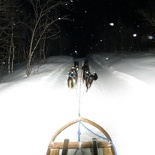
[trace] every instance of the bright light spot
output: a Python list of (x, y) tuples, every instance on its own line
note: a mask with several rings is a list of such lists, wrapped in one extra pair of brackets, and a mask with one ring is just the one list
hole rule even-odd
[(151, 40), (155, 38), (152, 36), (148, 36), (148, 40), (149, 39)]
[(106, 57), (106, 61), (107, 60), (110, 58)]
[(58, 19), (61, 20), (60, 16)]
[(133, 34), (133, 37), (137, 37), (137, 34)]
[(110, 26), (114, 26), (114, 23), (109, 23)]
[(78, 54), (78, 53), (75, 49), (75, 53)]
[(100, 39), (100, 43), (101, 42), (104, 40)]
[(84, 12), (87, 13), (87, 11)]
[(73, 0), (70, 0), (70, 2), (73, 2)]

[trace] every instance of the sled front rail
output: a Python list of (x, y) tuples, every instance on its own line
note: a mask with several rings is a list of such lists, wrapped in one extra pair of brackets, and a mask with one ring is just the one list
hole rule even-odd
[[(85, 149), (89, 149), (89, 148), (93, 150), (103, 149), (103, 154), (101, 155), (114, 155), (113, 148), (112, 150), (112, 146), (109, 142), (105, 141), (96, 141), (96, 147), (93, 143), (93, 141), (83, 142), (69, 142), (68, 138), (67, 140), (66, 138), (64, 142), (53, 142), (50, 144), (49, 144), (48, 148), (47, 155), (59, 155), (59, 150), (63, 149), (62, 150), (62, 155), (67, 155), (68, 150), (71, 149), (81, 149), (79, 148)], [(92, 150), (92, 155), (98, 155), (98, 153), (93, 153), (93, 152)]]
[[(105, 129), (104, 129), (100, 126), (94, 122), (85, 118), (82, 118), (71, 121), (59, 129), (53, 136), (49, 144), (46, 155), (67, 155), (68, 152), (68, 155), (73, 155), (76, 153), (71, 154), (70, 151), (79, 150), (84, 150), (85, 148), (85, 151), (91, 150), (90, 155), (112, 155), (116, 155), (116, 152), (110, 136), (106, 131)], [(56, 137), (64, 130), (70, 126), (78, 122), (82, 122), (87, 123), (95, 127), (102, 132), (102, 133), (106, 138), (108, 140), (99, 141), (95, 138), (92, 138), (92, 141), (73, 142), (69, 142), (69, 139), (65, 139), (64, 142), (55, 142)], [(101, 153), (100, 151), (101, 149)], [(62, 150), (62, 154), (61, 152)], [(99, 154), (98, 153), (99, 151)]]

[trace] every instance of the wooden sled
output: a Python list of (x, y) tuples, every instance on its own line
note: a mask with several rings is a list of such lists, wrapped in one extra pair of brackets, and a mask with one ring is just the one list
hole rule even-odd
[[(80, 142), (69, 142), (69, 139), (65, 139), (64, 142), (54, 142), (57, 136), (64, 130), (70, 126), (78, 122), (79, 122), (79, 119), (74, 120), (65, 125), (56, 132), (53, 136), (49, 144), (46, 155), (60, 155), (60, 152), (61, 154), (62, 155), (67, 155), (69, 149), (80, 149), (78, 148), (86, 149), (90, 148), (92, 151), (91, 150), (91, 155), (99, 155), (98, 150), (99, 148), (103, 150), (101, 151), (104, 152), (100, 155), (116, 155), (116, 153), (113, 144), (110, 142), (112, 142), (111, 138), (107, 132), (100, 126), (94, 122), (85, 118), (80, 118), (80, 121), (84, 122), (89, 124), (95, 127), (101, 131), (106, 137), (109, 141), (104, 140), (102, 141), (97, 141), (97, 139), (96, 138), (92, 138), (92, 141)], [(61, 149), (61, 152), (60, 151)]]

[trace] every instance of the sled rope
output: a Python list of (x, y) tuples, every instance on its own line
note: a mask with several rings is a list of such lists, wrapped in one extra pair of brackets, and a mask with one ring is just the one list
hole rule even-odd
[(113, 142), (111, 142), (113, 141), (105, 137), (99, 135), (95, 133), (83, 124), (81, 120), (78, 122), (87, 130), (96, 136), (102, 139), (107, 141), (111, 144), (113, 145), (113, 150), (114, 148), (115, 155), (117, 155), (116, 147), (115, 146)]
[(76, 92), (78, 100), (78, 119), (79, 117), (78, 126), (78, 132), (77, 130), (78, 137), (78, 141), (80, 145), (81, 138), (80, 135), (81, 137), (81, 131), (80, 127), (81, 123), (80, 125), (81, 119), (81, 102), (84, 94), (84, 90), (82, 94), (82, 70), (80, 73), (79, 87), (77, 88), (76, 86)]
[(80, 123), (80, 119), (78, 122), (78, 142), (82, 141), (81, 140), (80, 137), (81, 139), (80, 135), (81, 136)]
[[(79, 99), (78, 112), (78, 117), (81, 117), (81, 103), (83, 95), (83, 93), (81, 97), (81, 83), (82, 79), (80, 77), (80, 81), (79, 92), (79, 96), (78, 101)], [(82, 74), (81, 73), (81, 75), (82, 75)]]
[[(79, 85), (76, 86), (76, 93), (78, 100), (78, 122), (77, 120), (78, 125), (78, 129), (77, 134), (78, 134), (77, 136), (79, 144), (79, 148), (81, 148), (81, 125), (88, 131), (98, 137), (109, 142), (109, 143), (113, 145), (113, 150), (114, 148), (115, 155), (117, 155), (116, 149), (111, 139), (101, 136), (95, 133), (83, 124), (81, 118), (81, 103), (83, 96), (85, 92), (86, 91), (82, 91), (82, 70), (80, 73), (80, 78), (78, 78), (79, 82)], [(78, 148), (76, 151), (77, 153)]]
[[(79, 86), (77, 87), (76, 85), (76, 93), (78, 100), (78, 117), (81, 117), (81, 102), (84, 95), (85, 91), (82, 92), (82, 72), (81, 70), (80, 75)], [(78, 79), (79, 79), (79, 78), (78, 77)]]
[[(78, 123), (79, 127), (80, 130), (80, 125), (90, 132), (96, 136), (101, 138), (106, 141), (108, 142), (104, 143), (106, 142), (103, 143), (107, 145), (105, 145), (103, 146), (103, 145), (99, 148), (104, 148), (104, 147), (107, 148), (111, 149), (110, 154), (111, 155), (117, 155), (116, 149), (109, 134), (106, 131), (106, 130), (94, 122), (85, 118), (80, 117), (82, 118), (78, 119), (77, 119), (70, 122), (65, 125), (58, 130), (57, 131), (53, 136), (51, 140), (48, 148), (47, 155), (50, 155), (50, 149), (54, 149), (53, 148), (57, 149), (62, 148), (57, 146), (60, 145), (54, 142), (56, 138), (61, 132), (70, 126), (76, 123)], [(98, 129), (104, 136), (99, 135), (97, 134), (87, 127), (86, 127), (85, 123), (87, 123)], [(74, 145), (73, 143), (72, 148), (73, 146), (77, 149), (76, 152), (79, 150), (81, 150), (82, 155), (83, 153), (82, 149), (83, 147), (83, 143), (81, 142), (74, 142)], [(79, 135), (81, 134), (80, 132)], [(84, 148), (86, 148), (85, 146)], [(54, 155), (53, 153), (52, 155)]]
[[(80, 108), (81, 104), (81, 100), (80, 93), (78, 93), (78, 89), (76, 85), (76, 93), (78, 100), (78, 115), (80, 118), (80, 109), (81, 107)], [(80, 89), (80, 88), (79, 87), (79, 89)]]

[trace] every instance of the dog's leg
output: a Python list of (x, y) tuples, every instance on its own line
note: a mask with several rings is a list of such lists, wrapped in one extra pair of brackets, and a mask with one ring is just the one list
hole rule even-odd
[(90, 88), (93, 82), (93, 80), (94, 79), (90, 78), (89, 83), (89, 88)]
[(85, 81), (84, 76), (84, 72), (83, 75), (83, 80), (82, 78), (84, 84), (84, 79)]
[(72, 88), (74, 88), (74, 87), (76, 83), (76, 82), (75, 78), (72, 78)]
[(69, 77), (68, 80), (68, 88), (72, 89), (74, 87), (74, 83), (73, 78)]
[(71, 80), (71, 88), (75, 87), (74, 86), (73, 77)]
[(68, 81), (68, 88), (71, 88), (71, 78), (69, 76)]
[(88, 91), (89, 85), (89, 79), (87, 77), (85, 81), (86, 83), (86, 93)]

